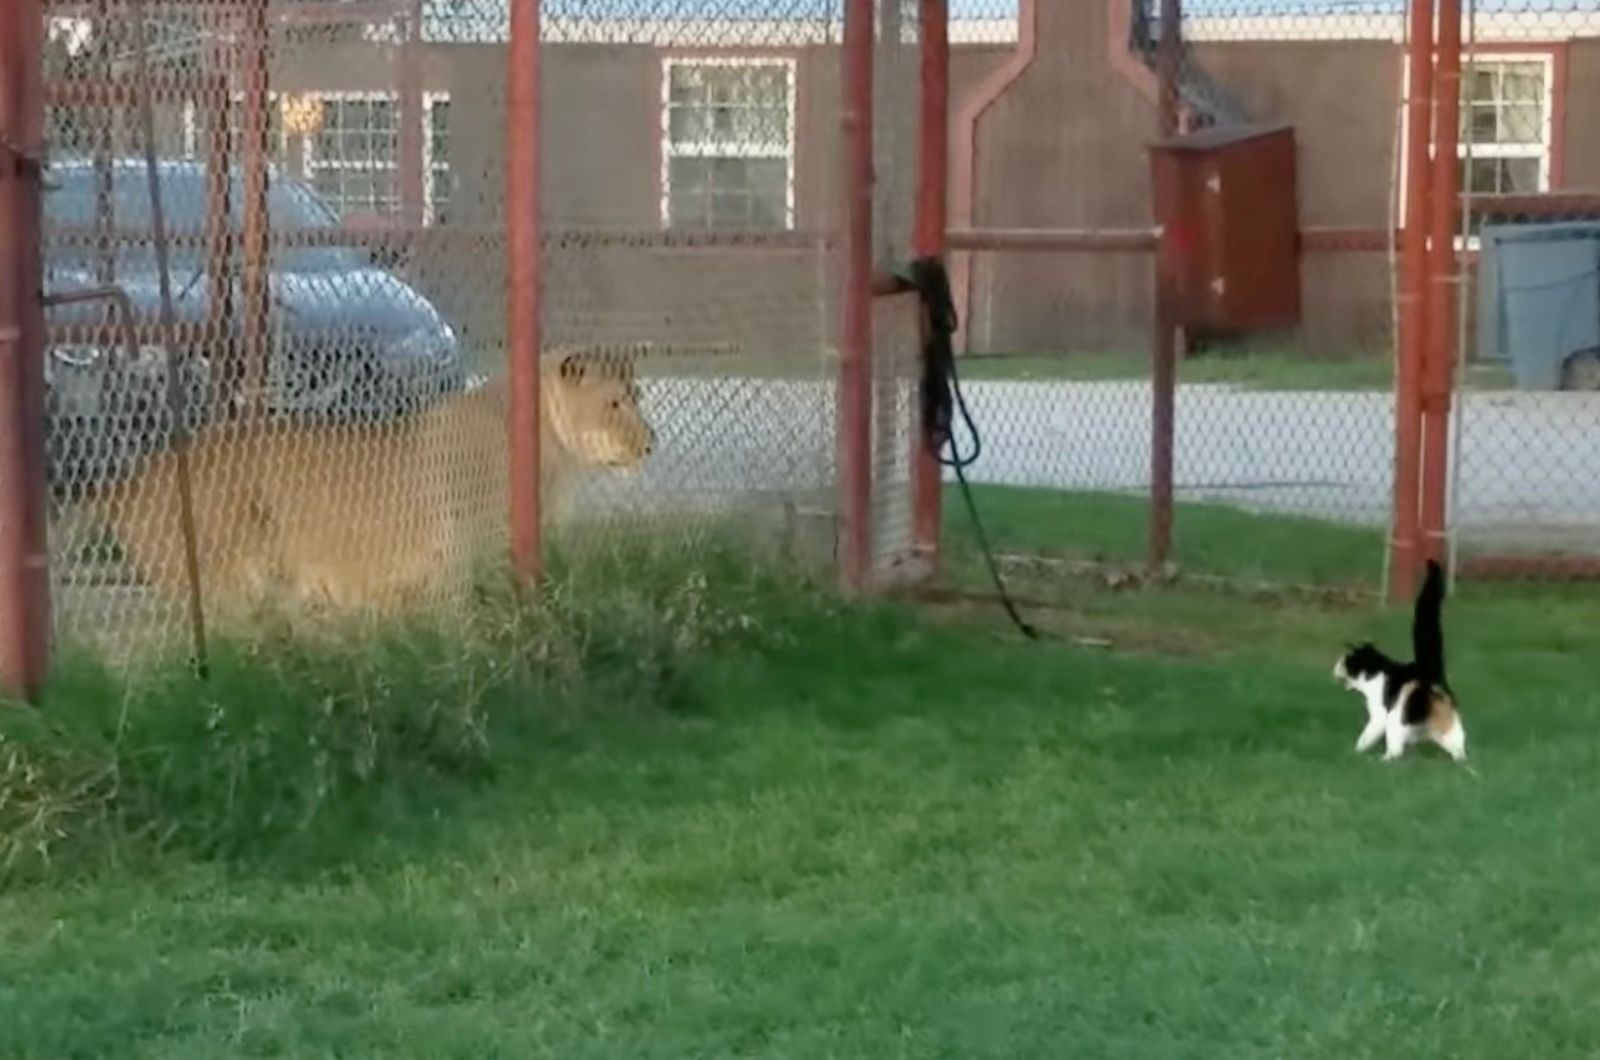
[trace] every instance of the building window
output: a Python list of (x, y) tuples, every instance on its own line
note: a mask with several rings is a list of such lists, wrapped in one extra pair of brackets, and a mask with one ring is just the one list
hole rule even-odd
[(441, 223), (447, 218), (453, 180), (449, 164), (450, 101), (446, 96), (426, 96), (427, 115), (425, 154), (427, 161), (427, 181), (425, 194), (428, 223)]
[(1479, 194), (1532, 194), (1548, 191), (1550, 176), (1551, 112), (1551, 62), (1549, 57), (1496, 57), (1473, 59), (1463, 79), (1461, 134), (1463, 160), (1462, 187), (1465, 192)]
[[(1458, 152), (1461, 162), (1460, 178), (1463, 195), (1538, 194), (1551, 191), (1554, 126), (1552, 105), (1556, 58), (1552, 52), (1531, 50), (1523, 52), (1490, 51), (1464, 55)], [(1400, 212), (1404, 218), (1409, 184), (1406, 154), (1400, 152)], [(1458, 249), (1476, 249), (1476, 231), (1485, 219), (1474, 212), (1467, 237), (1458, 241)], [(1400, 143), (1405, 143), (1409, 134), (1409, 108), (1401, 108)], [(1409, 59), (1402, 62), (1402, 84), (1409, 82)]]
[[(278, 168), (307, 180), (340, 213), (371, 213), (390, 219), (400, 213), (399, 146), (399, 100), (393, 93), (347, 93), (281, 96), (273, 92), (268, 113), (269, 149)], [(449, 97), (429, 92), (424, 95), (424, 221), (431, 224), (442, 219), (453, 186), (449, 163)], [(184, 147), (189, 157), (198, 158), (203, 139), (192, 102), (185, 107)], [(239, 109), (243, 100), (236, 95), (230, 124), (236, 166), (241, 152)], [(285, 120), (287, 107), (294, 120)]]
[[(303, 174), (341, 213), (362, 212), (390, 218), (400, 213), (399, 117), (400, 105), (396, 95), (386, 94), (322, 94), (320, 128), (304, 138)], [(450, 182), (448, 155), (449, 98), (443, 94), (424, 94), (424, 221), (431, 224), (440, 217), (449, 196)]]
[(720, 60), (670, 60), (664, 64), (662, 214), (666, 226), (682, 229), (788, 229), (794, 226), (795, 64), (790, 60)]
[(320, 129), (309, 137), (305, 157), (306, 174), (317, 191), (344, 213), (359, 212), (388, 217), (399, 212), (398, 141), (398, 103), (392, 96), (322, 98)]

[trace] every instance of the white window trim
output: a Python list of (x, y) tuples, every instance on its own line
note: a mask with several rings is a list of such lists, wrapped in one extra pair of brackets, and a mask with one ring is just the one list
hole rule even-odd
[[(423, 224), (433, 224), (435, 215), (434, 198), (432, 108), (436, 102), (450, 102), (448, 92), (423, 92)], [(391, 163), (367, 161), (326, 160), (319, 163), (316, 152), (315, 134), (305, 134), (300, 137), (307, 178), (319, 164), (326, 169), (353, 172), (373, 172), (393, 170), (397, 177), (400, 166), (398, 157)], [(323, 102), (392, 102), (398, 105), (398, 93), (387, 91), (319, 91), (305, 92), (307, 97)]]
[[(797, 117), (797, 63), (793, 57), (713, 57), (664, 57), (661, 64), (660, 133), (660, 220), (663, 228), (671, 227), (671, 162), (675, 157), (704, 158), (780, 158), (786, 161), (784, 230), (794, 230), (796, 223)], [(785, 143), (780, 146), (762, 145), (739, 141), (702, 141), (686, 146), (676, 146), (670, 133), (672, 71), (681, 68), (731, 67), (779, 67), (785, 68), (787, 87), (787, 114)]]
[[(433, 225), (435, 218), (434, 134), (431, 119), (433, 106), (439, 102), (450, 103), (450, 95), (445, 92), (430, 91), (423, 93), (423, 168), (424, 224)], [(398, 93), (381, 91), (318, 91), (303, 92), (305, 97), (320, 101), (398, 101)], [(194, 101), (186, 101), (183, 114), (183, 134), (184, 148), (190, 160), (199, 156), (198, 125)], [(277, 147), (280, 153), (285, 153), (292, 137), (301, 141), (302, 158), (308, 173), (316, 163), (315, 134), (290, 134), (280, 128)], [(369, 162), (324, 162), (326, 167), (353, 171), (374, 171), (387, 168), (399, 169), (398, 157), (392, 165)], [(281, 90), (273, 90), (268, 93), (269, 106), (277, 105), (282, 96)], [(242, 103), (242, 93), (235, 93), (233, 99), (235, 105)], [(447, 158), (442, 166), (447, 172), (450, 166)]]
[[(1463, 49), (1462, 79), (1469, 76), (1475, 67), (1513, 63), (1540, 64), (1544, 80), (1544, 104), (1542, 118), (1542, 142), (1537, 144), (1488, 144), (1458, 142), (1457, 152), (1459, 160), (1498, 158), (1538, 158), (1540, 162), (1537, 195), (1551, 191), (1555, 104), (1555, 57), (1548, 51), (1513, 52), (1509, 51), (1471, 52)], [(1398, 175), (1398, 217), (1403, 228), (1406, 215), (1408, 180), (1408, 142), (1410, 109), (1401, 99)], [(1455, 242), (1457, 251), (1476, 251), (1481, 243), (1475, 235), (1464, 240), (1458, 235)], [(1400, 81), (1403, 90), (1409, 90), (1410, 56), (1405, 54), (1402, 58)], [(1470, 201), (1471, 195), (1463, 188), (1463, 199)]]
[(454, 172), (447, 156), (435, 165), (435, 138), (432, 118), (435, 105), (442, 102), (447, 105), (451, 102), (449, 93), (424, 91), (423, 96), (423, 164), (424, 225), (433, 225), (436, 221), (435, 168), (442, 168), (447, 178)]
[[(187, 99), (183, 105), (183, 147), (187, 159), (192, 161), (198, 158), (200, 153), (197, 106), (193, 99)], [(279, 104), (282, 94), (277, 90), (268, 90), (268, 107), (274, 107)], [(231, 105), (237, 107), (243, 104), (243, 93), (236, 92), (232, 94)], [(283, 150), (288, 139), (280, 127), (278, 139), (278, 150)]]

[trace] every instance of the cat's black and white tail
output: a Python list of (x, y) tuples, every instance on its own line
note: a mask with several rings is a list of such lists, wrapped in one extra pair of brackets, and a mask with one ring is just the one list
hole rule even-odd
[(1425, 579), (1415, 603), (1412, 629), (1414, 661), (1419, 679), (1427, 685), (1448, 690), (1448, 682), (1446, 677), (1442, 622), (1442, 610), (1445, 593), (1444, 575), (1439, 564), (1430, 558), (1427, 563)]
[[(1404, 705), (1404, 721), (1427, 733), (1429, 738), (1459, 762), (1466, 760), (1465, 733), (1459, 715), (1456, 701), (1446, 676), (1442, 613), (1445, 591), (1444, 575), (1438, 562), (1428, 560), (1423, 585), (1416, 600), (1413, 617), (1414, 681), (1409, 702)], [(1390, 736), (1390, 753), (1395, 754), (1394, 736)]]

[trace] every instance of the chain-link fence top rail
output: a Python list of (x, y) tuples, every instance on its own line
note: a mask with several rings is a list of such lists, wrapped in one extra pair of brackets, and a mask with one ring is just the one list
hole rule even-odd
[[(181, 363), (202, 584), (208, 610), (275, 592), (375, 605), (446, 592), (473, 551), (498, 537), (505, 500), (500, 374), (505, 358), (505, 4), (437, 1), (368, 5), (151, 1), (140, 5), (112, 0), (50, 7), (47, 289), (71, 297), (109, 284), (127, 293), (131, 318), (91, 300), (51, 308), (50, 433), (60, 623), (70, 637), (182, 629), (185, 574), (166, 372)], [(729, 508), (794, 525), (801, 510), (831, 516), (836, 455), (833, 414), (840, 5), (811, 3), (547, 2), (542, 7), (545, 517), (566, 524), (682, 532)], [(906, 255), (917, 93), (904, 76), (918, 36), (911, 8), (889, 4), (878, 10), (901, 43), (884, 42), (878, 83), (880, 256), (886, 266)], [(904, 438), (905, 387), (886, 387), (880, 437)], [(905, 444), (881, 443), (885, 498), (902, 487)], [(150, 195), (140, 106), (151, 105), (158, 197)], [(879, 518), (886, 555), (905, 520), (892, 500)], [(159, 199), (166, 229), (158, 241), (151, 203)]]

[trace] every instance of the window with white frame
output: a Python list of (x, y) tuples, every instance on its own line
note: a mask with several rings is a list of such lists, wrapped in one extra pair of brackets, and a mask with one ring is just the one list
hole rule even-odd
[(320, 128), (306, 139), (305, 174), (315, 189), (344, 213), (372, 213), (386, 217), (398, 213), (400, 206), (399, 170), (398, 101), (393, 95), (344, 95), (321, 98)]
[[(268, 94), (267, 121), (267, 149), (276, 163), (283, 165), (289, 138), (285, 131), (283, 116), (284, 97), (274, 90)], [(191, 160), (199, 159), (202, 150), (204, 132), (202, 125), (205, 119), (193, 100), (184, 103), (182, 140), (185, 157)], [(241, 157), (245, 142), (242, 120), (243, 97), (235, 93), (231, 99), (231, 111), (222, 123), (229, 135), (229, 149), (236, 161)]]
[[(1463, 195), (1536, 194), (1550, 191), (1553, 117), (1554, 58), (1548, 53), (1520, 53), (1492, 52), (1464, 56), (1462, 80), (1458, 152), (1461, 162), (1460, 184)], [(1401, 211), (1405, 210), (1406, 154), (1400, 153)], [(1401, 144), (1407, 141), (1409, 123), (1409, 108), (1401, 108)], [(1402, 66), (1402, 77), (1409, 81), (1409, 59)], [(1476, 247), (1476, 235), (1471, 235), (1462, 246)], [(1482, 220), (1475, 215), (1471, 225), (1474, 232)]]
[[(399, 147), (399, 100), (394, 94), (322, 94), (320, 129), (306, 138), (304, 157), (305, 175), (322, 195), (344, 212), (371, 212), (387, 218), (400, 210)], [(425, 220), (436, 221), (449, 190), (448, 145), (449, 98), (442, 94), (424, 95)]]
[(794, 225), (795, 121), (795, 64), (788, 59), (675, 59), (664, 62), (662, 133), (662, 219), (668, 227), (682, 229), (788, 229)]
[(1473, 58), (1463, 77), (1461, 132), (1463, 162), (1462, 191), (1475, 194), (1532, 194), (1549, 190), (1552, 121), (1550, 56), (1493, 56)]
[[(342, 213), (375, 213), (385, 218), (397, 215), (400, 209), (399, 152), (399, 98), (393, 93), (319, 93), (303, 96), (282, 97), (274, 91), (269, 110), (269, 144), (280, 167), (303, 178)], [(424, 95), (424, 220), (430, 224), (442, 219), (451, 186), (448, 148), (449, 126), (449, 96), (430, 92)], [(186, 149), (195, 158), (199, 145), (195, 109), (191, 103), (186, 109)], [(285, 122), (282, 112), (286, 101), (300, 112), (293, 123)], [(314, 121), (302, 112), (307, 107), (315, 108)], [(237, 153), (239, 129), (233, 129)]]
[(452, 182), (449, 159), (450, 102), (447, 96), (437, 95), (426, 98), (427, 114), (425, 153), (427, 168), (425, 199), (429, 223), (439, 223), (446, 219), (451, 198)]

